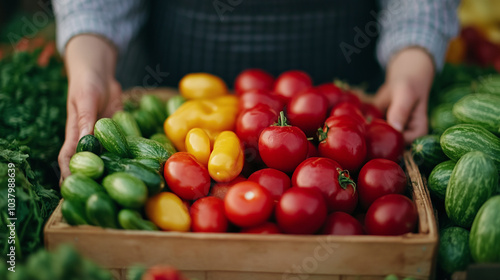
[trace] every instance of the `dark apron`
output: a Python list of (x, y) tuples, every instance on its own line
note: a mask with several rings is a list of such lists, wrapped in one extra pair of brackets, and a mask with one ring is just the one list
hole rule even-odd
[(367, 24), (376, 20), (373, 15), (378, 12), (377, 1), (369, 0), (333, 0), (329, 1), (283, 0), (218, 0), (212, 1), (190, 0), (176, 1), (150, 0), (149, 20), (145, 28), (147, 52), (150, 56), (149, 70), (157, 68), (164, 74), (157, 85), (174, 87), (185, 74), (193, 72), (206, 72), (215, 74), (221, 77), (231, 86), (238, 73), (247, 68), (262, 68), (276, 76), (285, 70), (296, 69), (303, 70), (310, 74), (316, 84), (331, 81), (336, 77), (355, 84), (366, 83), (372, 88), (378, 86), (381, 80), (381, 71), (375, 59), (375, 49), (376, 37), (367, 36), (369, 42), (357, 36), (356, 27), (364, 33)]

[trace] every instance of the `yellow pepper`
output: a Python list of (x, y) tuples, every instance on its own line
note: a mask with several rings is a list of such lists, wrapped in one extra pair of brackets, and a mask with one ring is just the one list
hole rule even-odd
[(192, 128), (187, 134), (185, 141), (185, 145), (187, 152), (193, 155), (200, 163), (206, 167), (210, 156), (211, 148), (211, 143), (208, 135), (203, 129), (199, 128)]
[(211, 98), (228, 94), (228, 89), (225, 83), (222, 79), (217, 76), (211, 74), (205, 73), (192, 73), (184, 76), (181, 80), (179, 84), (179, 90), (182, 96), (187, 99)]
[(179, 231), (186, 232), (190, 230), (191, 220), (187, 207), (183, 203), (181, 199), (176, 195), (170, 192), (162, 192), (151, 197), (146, 201), (145, 210), (146, 216), (159, 228), (163, 230), (174, 231)]
[(238, 98), (233, 95), (225, 95), (219, 97), (207, 99), (200, 99), (188, 100), (183, 104), (171, 115), (164, 121), (164, 130), (167, 136), (172, 142), (178, 151), (186, 151), (185, 144), (185, 138), (190, 129), (195, 128), (201, 128), (206, 132), (212, 143), (219, 133), (225, 130), (233, 130), (235, 125), (236, 118), (238, 111)]
[(235, 133), (231, 131), (224, 131), (219, 134), (214, 143), (213, 150), (210, 156), (208, 164), (208, 170), (211, 178), (218, 182), (229, 182), (238, 176), (242, 170), (244, 162), (244, 153), (241, 142)]

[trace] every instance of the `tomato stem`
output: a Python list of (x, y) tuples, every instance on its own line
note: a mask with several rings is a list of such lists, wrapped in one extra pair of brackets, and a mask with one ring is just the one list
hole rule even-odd
[(290, 126), (287, 123), (287, 118), (285, 116), (284, 112), (282, 111), (281, 110), (279, 115), (278, 122), (274, 125), (277, 126)]
[(319, 143), (320, 142), (322, 142), (326, 140), (328, 132), (330, 128), (327, 126), (326, 125), (326, 130), (322, 129), (323, 128), (318, 128), (317, 133)]
[(345, 190), (350, 185), (352, 186), (354, 191), (353, 194), (353, 196), (356, 191), (356, 185), (354, 181), (350, 178), (350, 175), (348, 170), (343, 170), (339, 168), (337, 168), (337, 172), (339, 173), (338, 180), (341, 187), (341, 188)]

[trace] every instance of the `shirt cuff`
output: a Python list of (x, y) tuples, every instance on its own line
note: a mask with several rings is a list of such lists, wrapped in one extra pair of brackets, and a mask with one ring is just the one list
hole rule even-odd
[(430, 54), (435, 66), (436, 70), (439, 71), (444, 67), (444, 59), (448, 43), (447, 39), (438, 33), (431, 30), (424, 30), (420, 27), (414, 27), (412, 28), (406, 29), (382, 36), (379, 40), (377, 51), (377, 57), (381, 65), (385, 68), (393, 55), (397, 53), (401, 50), (408, 47), (420, 47), (426, 50)]

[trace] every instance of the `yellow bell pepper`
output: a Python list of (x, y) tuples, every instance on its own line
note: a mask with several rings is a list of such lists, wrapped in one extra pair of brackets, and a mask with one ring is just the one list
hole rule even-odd
[(164, 130), (168, 138), (171, 140), (178, 151), (186, 151), (185, 144), (185, 138), (190, 129), (195, 128), (201, 128), (206, 132), (212, 143), (219, 133), (225, 130), (233, 130), (235, 125), (236, 118), (238, 111), (238, 98), (233, 95), (225, 95), (219, 97), (207, 99), (200, 99), (188, 100), (183, 104), (171, 115), (164, 121)]
[(211, 148), (211, 143), (208, 135), (203, 129), (199, 128), (192, 128), (187, 134), (185, 141), (185, 145), (187, 152), (193, 155), (200, 163), (206, 167), (210, 156)]
[(187, 99), (211, 98), (228, 94), (228, 89), (224, 81), (219, 77), (211, 74), (205, 73), (191, 73), (184, 76), (181, 80), (179, 84), (179, 90), (182, 96)]
[(238, 176), (242, 170), (244, 162), (244, 153), (241, 142), (235, 133), (231, 131), (224, 131), (219, 134), (214, 143), (213, 149), (208, 162), (208, 170), (211, 178), (218, 182), (229, 182)]
[(170, 192), (162, 192), (151, 197), (146, 201), (145, 208), (146, 215), (159, 229), (170, 231), (179, 231), (186, 232), (190, 230), (191, 223), (191, 219), (187, 208), (178, 196)]

